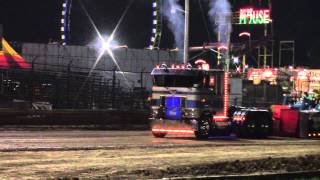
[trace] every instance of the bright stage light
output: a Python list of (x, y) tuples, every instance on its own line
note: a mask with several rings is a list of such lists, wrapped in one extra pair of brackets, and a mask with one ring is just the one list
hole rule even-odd
[(107, 52), (107, 53), (112, 52), (113, 49), (117, 49), (119, 46), (117, 40), (116, 42), (112, 36), (101, 36), (100, 38), (100, 36), (95, 40), (94, 45), (94, 47), (100, 55), (101, 53), (103, 54)]
[(107, 42), (103, 42), (102, 49), (105, 50), (109, 49), (110, 48), (110, 44)]
[(234, 57), (232, 58), (233, 60), (234, 65), (235, 64), (239, 64), (240, 62), (239, 57)]

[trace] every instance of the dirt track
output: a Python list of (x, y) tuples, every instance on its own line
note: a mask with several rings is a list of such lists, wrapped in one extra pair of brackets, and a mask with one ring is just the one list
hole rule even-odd
[[(225, 174), (246, 172), (253, 173), (250, 169), (255, 169), (254, 173), (269, 171), (290, 171), (289, 164), (297, 164), (290, 169), (294, 171), (299, 170), (300, 164), (311, 170), (319, 170), (320, 140), (303, 140), (291, 138), (273, 138), (265, 140), (251, 140), (237, 139), (233, 137), (224, 137), (214, 138), (207, 141), (196, 141), (191, 137), (177, 137), (173, 136), (163, 139), (155, 139), (146, 131), (129, 132), (125, 131), (46, 131), (42, 132), (32, 131), (1, 131), (0, 136), (0, 179), (15, 178), (31, 178), (84, 177), (88, 178), (109, 177), (153, 177), (157, 178), (187, 175), (207, 175), (218, 174), (224, 170), (216, 170), (222, 167), (226, 167)], [(199, 171), (198, 167), (212, 167), (210, 171)], [(247, 169), (242, 171), (237, 168), (233, 169), (232, 166)], [(306, 167), (303, 162), (310, 162)], [(265, 162), (259, 165), (258, 160)]]

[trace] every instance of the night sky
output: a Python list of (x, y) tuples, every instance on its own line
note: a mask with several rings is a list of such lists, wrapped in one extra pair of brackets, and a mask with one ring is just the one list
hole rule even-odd
[[(0, 0), (0, 22), (4, 27), (4, 37), (10, 41), (46, 43), (50, 41), (59, 41), (60, 37), (60, 24), (62, 5), (62, 0)], [(305, 65), (320, 66), (320, 16), (318, 11), (320, 6), (320, 1), (312, 0), (273, 0), (273, 7), (274, 37), (276, 41), (283, 40), (296, 40), (296, 57), (298, 64)], [(148, 46), (151, 33), (152, 23), (152, 16), (151, 0), (136, 0), (121, 25), (116, 38), (121, 44), (126, 44), (132, 48), (144, 48)], [(89, 12), (99, 29), (104, 34), (108, 34), (112, 31), (125, 8), (129, 0), (82, 0), (86, 8)], [(199, 6), (198, 0), (191, 0), (191, 28), (190, 45), (202, 45), (203, 42), (214, 41), (214, 34), (211, 29), (209, 36), (205, 27), (205, 22), (211, 26), (206, 15), (208, 9), (206, 0), (201, 0), (205, 12), (204, 17)], [(71, 43), (78, 45), (85, 45), (93, 41), (96, 37), (92, 27), (79, 5), (78, 0), (74, 0), (71, 18), (72, 18), (71, 29)], [(174, 43), (172, 35), (166, 26), (164, 30), (161, 48), (165, 49), (172, 48)], [(234, 11), (241, 6), (250, 6), (250, 2), (255, 2), (255, 0), (231, 0)], [(234, 29), (232, 41), (237, 41), (235, 38), (239, 32), (246, 29), (237, 27)], [(259, 26), (254, 28), (259, 30)]]

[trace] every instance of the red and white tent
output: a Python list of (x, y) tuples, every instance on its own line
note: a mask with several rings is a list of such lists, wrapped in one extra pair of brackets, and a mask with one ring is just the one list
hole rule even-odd
[(0, 37), (2, 45), (2, 49), (0, 49), (0, 69), (5, 69), (16, 68), (25, 69), (30, 68), (30, 66), (23, 57), (18, 54), (2, 36), (2, 38)]

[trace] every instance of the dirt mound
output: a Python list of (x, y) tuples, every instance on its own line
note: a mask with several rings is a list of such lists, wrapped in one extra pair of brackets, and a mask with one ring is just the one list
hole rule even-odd
[[(149, 169), (139, 170), (131, 172), (118, 172), (117, 174), (107, 175), (107, 178), (130, 178), (128, 179), (135, 178), (141, 179), (150, 178), (161, 178), (188, 177), (207, 176), (242, 175), (259, 175), (273, 173), (286, 173), (290, 172), (315, 171), (320, 171), (320, 156), (311, 156), (306, 156), (294, 158), (270, 158), (258, 160), (254, 160), (244, 161), (237, 160), (230, 162), (223, 162), (211, 164), (206, 164), (187, 166), (173, 167), (175, 166), (170, 167), (166, 169), (154, 169), (156, 168)], [(276, 176), (271, 176), (272, 178)]]

